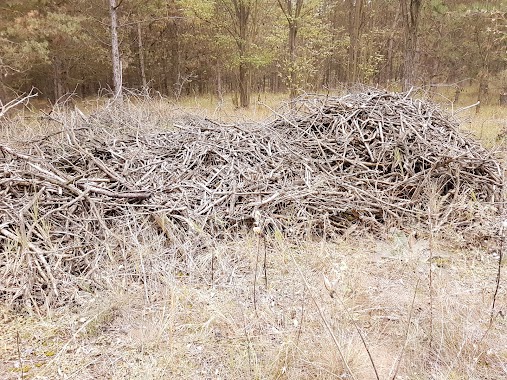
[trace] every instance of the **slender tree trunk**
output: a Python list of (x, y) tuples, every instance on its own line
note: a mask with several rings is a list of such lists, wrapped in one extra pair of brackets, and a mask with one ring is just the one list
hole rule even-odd
[(62, 63), (59, 57), (55, 56), (53, 59), (53, 75), (54, 93), (55, 101), (56, 101), (62, 97), (64, 93), (64, 89), (62, 81)]
[(402, 82), (403, 91), (407, 91), (412, 87), (415, 82), (417, 74), (416, 64), (417, 48), (420, 13), (423, 0), (400, 0), (401, 10), (403, 21), (405, 34), (404, 55), (403, 77)]
[[(244, 11), (240, 17), (240, 40), (241, 38), (240, 47), (239, 80), (240, 107), (245, 108), (249, 106), (250, 97), (248, 83), (248, 69), (246, 59), (246, 41), (247, 35), (246, 31), (248, 16)], [(244, 9), (244, 4), (240, 6)]]
[(350, 45), (348, 53), (348, 83), (355, 83), (358, 79), (358, 70), (360, 46), (360, 39), (362, 31), (363, 17), (363, 0), (349, 0), (349, 27)]
[(137, 23), (138, 45), (139, 62), (140, 66), (140, 72), (143, 90), (147, 88), (147, 83), (145, 69), (145, 65), (144, 50), (142, 38), (142, 32), (141, 23), (139, 22)]
[(163, 79), (162, 81), (163, 85), (163, 89), (162, 91), (167, 95), (173, 95), (175, 94), (174, 89), (175, 91), (174, 85), (175, 81), (172, 79), (174, 79), (174, 75), (171, 76), (171, 74), (169, 66), (169, 58), (168, 51), (166, 47), (164, 47), (163, 50), (163, 63), (162, 61), (163, 68), (162, 66), (163, 72)]
[[(182, 42), (179, 36), (180, 32), (179, 27), (177, 22), (173, 22), (174, 30), (174, 39), (176, 42), (176, 52), (173, 51), (172, 54), (174, 56), (173, 61), (173, 71), (175, 71), (176, 77), (176, 84), (182, 79), (185, 74), (185, 67), (184, 63), (187, 57), (182, 57), (182, 53), (183, 51), (182, 46)], [(190, 87), (185, 91), (190, 92)], [(189, 74), (193, 75), (193, 71)]]
[(248, 85), (248, 69), (246, 63), (240, 60), (239, 69), (239, 103), (240, 107), (247, 108), (249, 105), (250, 97)]
[(393, 65), (394, 57), (394, 45), (395, 35), (398, 25), (400, 13), (398, 9), (391, 28), (391, 32), (388, 39), (387, 50), (386, 66), (384, 82), (388, 85), (394, 78), (394, 63)]
[(248, 26), (250, 15), (250, 4), (246, 4), (244, 0), (233, 0), (233, 4), (238, 24), (238, 35), (237, 42), (239, 53), (239, 75), (238, 79), (239, 99), (239, 106), (246, 109), (249, 105), (250, 99), (249, 77), (248, 76), (249, 66), (246, 61), (247, 49)]
[(218, 98), (221, 103), (223, 102), (223, 93), (222, 76), (222, 72), (221, 67), (219, 62), (217, 62), (216, 67), (216, 93)]
[(390, 36), (388, 43), (388, 48), (387, 53), (386, 64), (387, 66), (385, 75), (386, 75), (385, 79), (385, 83), (388, 84), (393, 78), (393, 54), (394, 40), (393, 36)]
[(478, 112), (479, 114), (481, 107), (482, 103), (486, 101), (487, 96), (489, 89), (488, 81), (489, 75), (489, 71), (486, 63), (480, 71), (478, 77), (479, 82), (478, 95), (478, 104), (475, 109), (477, 114)]
[(114, 98), (120, 102), (123, 100), (122, 91), (122, 74), (121, 61), (119, 49), (118, 34), (118, 30), (117, 9), (119, 5), (117, 5), (116, 0), (109, 0), (109, 5), (111, 24), (111, 38), (112, 58), (113, 76)]
[(416, 78), (416, 69), (415, 67), (416, 63), (416, 59), (417, 39), (415, 35), (407, 35), (406, 38), (404, 52), (403, 80), (403, 86), (402, 84), (403, 91), (407, 91), (414, 85)]
[(296, 19), (292, 22), (289, 22), (289, 57), (290, 61), (289, 66), (290, 73), (289, 77), (290, 79), (289, 86), (289, 93), (290, 99), (295, 98), (297, 93), (297, 78), (296, 55), (296, 39), (298, 28)]
[(297, 64), (297, 41), (296, 41), (299, 28), (299, 20), (304, 0), (278, 0), (278, 4), (287, 20), (288, 26), (288, 44), (289, 58), (288, 71), (289, 69), (288, 81), (290, 97), (292, 99), (296, 97), (298, 85), (297, 80), (298, 71)]
[(289, 49), (291, 68), (291, 78), (290, 99), (294, 98), (297, 94), (297, 60), (296, 47), (297, 49), (296, 41), (297, 35), (299, 28), (299, 20), (301, 13), (304, 0), (295, 0), (295, 6), (292, 5), (293, 1), (291, 0), (287, 0), (289, 20)]

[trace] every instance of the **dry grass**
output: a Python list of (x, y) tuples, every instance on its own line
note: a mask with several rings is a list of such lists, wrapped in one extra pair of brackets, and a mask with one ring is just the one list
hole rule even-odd
[[(111, 258), (100, 274), (103, 290), (80, 292), (76, 304), (29, 314), (12, 310), (4, 306), (0, 307), (0, 379), (241, 379), (376, 379), (358, 331), (363, 335), (381, 379), (417, 380), (422, 379), (498, 379), (507, 377), (507, 291), (503, 279), (497, 298), (496, 319), (489, 323), (498, 259), (494, 252), (483, 247), (449, 247), (448, 237), (442, 236), (430, 246), (430, 239), (394, 230), (382, 237), (361, 234), (352, 230), (333, 242), (309, 241), (296, 244), (276, 235), (267, 237), (267, 288), (263, 272), (264, 240), (249, 233), (229, 243), (218, 243), (211, 249), (194, 256), (178, 250), (168, 251), (162, 236), (145, 236), (139, 226), (131, 226), (131, 234), (124, 248), (103, 244), (103, 253)], [(199, 108), (202, 115), (223, 120), (265, 118), (270, 114), (270, 109), (260, 104), (248, 111), (235, 110), (227, 101), (217, 112), (215, 102), (193, 99), (171, 106), (164, 99), (145, 103), (140, 120), (166, 118), (176, 111)], [(59, 121), (27, 115), (1, 125), (0, 140), (20, 141), (61, 128)], [(483, 106), (479, 114), (469, 111), (470, 127), (492, 143), (498, 130), (506, 123), (507, 115), (504, 109)], [(268, 98), (261, 101), (273, 109), (280, 100)], [(92, 113), (95, 105), (91, 103), (82, 109)], [(428, 283), (431, 264), (432, 286)], [(254, 303), (254, 277), (256, 294)]]
[[(381, 241), (370, 236), (352, 235), (332, 243), (310, 242), (298, 246), (274, 237), (267, 239), (267, 288), (262, 273), (263, 240), (250, 235), (233, 243), (217, 245), (212, 251), (196, 257), (163, 256), (162, 242), (154, 239), (122, 253), (132, 257), (130, 266), (103, 268), (103, 279), (110, 285), (108, 291), (82, 297), (81, 305), (53, 310), (45, 317), (23, 316), (8, 310), (2, 310), (0, 346), (0, 370), (6, 379), (21, 379), (21, 368), (25, 379), (168, 378), (195, 379), (229, 379), (248, 378), (267, 379), (340, 378), (375, 379), (374, 373), (355, 326), (363, 333), (381, 379), (391, 378), (402, 347), (406, 344), (397, 379), (499, 379), (507, 374), (507, 336), (503, 333), (507, 324), (503, 316), (507, 310), (506, 290), (502, 287), (497, 308), (504, 313), (488, 326), (496, 263), (494, 257), (479, 249), (455, 252), (438, 243), (434, 249), (433, 272), (433, 325), (431, 329), (429, 315), (429, 242), (394, 230)], [(253, 284), (259, 243), (261, 254), (257, 285), (256, 305), (253, 301)], [(351, 373), (348, 378), (338, 350), (341, 349)], [(329, 325), (337, 341), (336, 345), (324, 324)], [(214, 260), (213, 285), (210, 261)], [(17, 332), (20, 337), (18, 357)], [(434, 334), (430, 348), (430, 331)]]
[(498, 105), (498, 91), (493, 92), (485, 98), (482, 105), (469, 107), (477, 103), (478, 95), (478, 88), (476, 87), (465, 87), (460, 94), (458, 102), (454, 102), (455, 90), (453, 87), (445, 87), (440, 89), (432, 95), (433, 100), (439, 103), (445, 108), (457, 116), (464, 128), (471, 131), (487, 146), (492, 147), (498, 145), (497, 136), (502, 129), (507, 128), (507, 107)]
[(468, 110), (463, 115), (463, 119), (462, 123), (465, 128), (474, 132), (476, 136), (488, 146), (492, 147), (497, 145), (500, 143), (497, 139), (499, 133), (503, 130), (507, 130), (507, 107), (493, 106), (490, 105), (481, 107), (479, 114), (472, 110)]
[(263, 120), (272, 116), (272, 110), (276, 110), (284, 102), (288, 101), (287, 94), (256, 93), (251, 95), (251, 105), (248, 109), (237, 108), (234, 104), (231, 96), (224, 96), (222, 100), (214, 96), (202, 97), (189, 97), (183, 98), (176, 104), (185, 110), (196, 114), (200, 116), (211, 118), (220, 122), (231, 122), (259, 120)]

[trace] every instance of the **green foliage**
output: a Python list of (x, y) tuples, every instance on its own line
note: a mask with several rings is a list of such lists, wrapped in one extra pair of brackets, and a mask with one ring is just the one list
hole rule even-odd
[(181, 7), (185, 16), (189, 18), (195, 18), (196, 20), (208, 22), (212, 21), (216, 15), (216, 5), (214, 0), (177, 0), (177, 4)]
[(432, 12), (437, 13), (435, 14), (441, 15), (446, 14), (448, 11), (448, 6), (441, 0), (431, 0), (430, 4)]
[[(276, 1), (262, 0), (147, 0), (142, 2), (124, 0), (119, 8), (121, 52), (124, 84), (128, 87), (137, 87), (141, 84), (138, 25), (141, 29), (146, 78), (152, 88), (164, 94), (172, 94), (175, 86), (184, 78), (190, 78), (182, 90), (187, 93), (216, 91), (219, 85), (227, 92), (236, 89), (240, 66), (248, 71), (248, 86), (278, 91), (295, 88), (299, 91), (318, 90), (322, 84), (332, 88), (349, 79), (350, 70), (355, 70), (353, 77), (362, 82), (381, 84), (399, 80), (402, 72), (404, 35), (399, 12), (399, 3), (387, 0), (364, 1), (360, 21), (361, 30), (357, 40), (351, 39), (350, 6), (356, 3), (324, 0), (304, 0), (300, 17), (284, 15)], [(102, 0), (9, 0), (3, 2), (0, 17), (0, 90), (7, 88), (25, 91), (35, 84), (46, 96), (55, 93), (54, 84), (59, 82), (64, 91), (78, 89), (83, 96), (93, 94), (102, 86), (111, 86), (110, 38), (108, 4)], [(418, 76), (420, 83), (451, 82), (482, 76), (498, 79), (507, 62), (507, 24), (505, 11), (507, 4), (504, 0), (492, 0), (488, 2), (429, 0), (423, 10), (419, 33), (418, 60)], [(289, 52), (289, 21), (298, 25), (294, 52)], [(249, 15), (244, 30), (240, 31), (237, 9), (240, 5), (248, 9)], [(350, 64), (351, 43), (355, 48), (354, 68)]]
[[(288, 88), (294, 88), (298, 92), (308, 89), (317, 90), (314, 84), (319, 82), (317, 78), (319, 74), (323, 69), (323, 65), (332, 54), (334, 46), (331, 26), (328, 21), (319, 16), (318, 9), (322, 2), (314, 1), (305, 1), (299, 18), (291, 17), (282, 13), (279, 11), (272, 33), (268, 40), (272, 47), (273, 51), (278, 51), (278, 54), (274, 56), (278, 73), (277, 74)], [(287, 43), (289, 28), (288, 24), (289, 20), (296, 20), (298, 27), (296, 39), (296, 47), (293, 58), (291, 57)]]
[[(94, 61), (100, 55), (96, 54), (95, 43), (85, 31), (85, 24), (88, 18), (78, 12), (70, 12), (65, 8), (59, 9), (57, 3), (49, 1), (37, 2), (13, 3), (7, 18), (0, 25), (2, 40), (7, 42), (0, 45), (0, 53), (3, 62), (9, 69), (5, 72), (10, 86), (22, 88), (24, 84), (37, 86), (42, 89), (44, 94), (52, 91), (44, 91), (44, 82), (52, 77), (56, 60), (62, 73), (67, 72), (69, 67), (74, 67), (75, 71)], [(85, 51), (88, 46), (95, 54), (86, 55), (91, 51)], [(72, 85), (68, 79), (68, 86)]]

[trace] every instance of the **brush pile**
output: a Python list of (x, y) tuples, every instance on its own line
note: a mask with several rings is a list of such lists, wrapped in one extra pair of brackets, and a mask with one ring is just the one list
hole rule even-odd
[(205, 237), (228, 238), (257, 224), (265, 232), (278, 231), (290, 237), (330, 236), (355, 226), (376, 230), (386, 227), (424, 225), (436, 230), (446, 225), (464, 231), (475, 229), (495, 212), (494, 203), (500, 201), (502, 188), (502, 171), (497, 161), (478, 143), (458, 130), (457, 124), (435, 105), (400, 94), (387, 93), (374, 90), (336, 98), (305, 97), (292, 104), (289, 110), (269, 123), (224, 125), (205, 119), (187, 117), (165, 129), (146, 128), (133, 118), (114, 119), (113, 113), (104, 112), (65, 126), (62, 132), (25, 145), (22, 151), (0, 144), (0, 299), (13, 301), (17, 299), (35, 303), (48, 302), (66, 302), (84, 282), (92, 282), (101, 260), (106, 260), (105, 245), (125, 247), (134, 231), (145, 230), (165, 235), (169, 246), (176, 246)]

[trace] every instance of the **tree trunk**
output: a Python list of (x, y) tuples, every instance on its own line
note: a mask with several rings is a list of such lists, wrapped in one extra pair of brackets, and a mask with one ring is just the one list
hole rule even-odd
[(417, 74), (416, 65), (417, 43), (419, 24), (419, 19), (422, 3), (423, 0), (400, 0), (401, 10), (405, 34), (404, 55), (404, 60), (402, 84), (403, 91), (407, 91), (412, 87), (415, 82)]
[(121, 102), (123, 100), (122, 91), (122, 76), (121, 61), (119, 49), (118, 34), (118, 28), (117, 11), (118, 5), (116, 4), (116, 0), (109, 0), (109, 5), (111, 24), (111, 39), (112, 57), (113, 79), (113, 83), (114, 97), (117, 101)]
[(249, 105), (250, 97), (250, 90), (248, 82), (248, 73), (249, 69), (246, 61), (247, 49), (248, 25), (250, 13), (250, 4), (245, 4), (245, 0), (233, 0), (233, 4), (238, 24), (238, 35), (236, 40), (239, 52), (239, 76), (238, 80), (239, 94), (239, 106), (246, 109)]
[(489, 74), (489, 72), (487, 68), (480, 70), (478, 77), (479, 78), (478, 99), (478, 104), (476, 108), (475, 107), (476, 113), (480, 113), (481, 106), (486, 100), (488, 94), (489, 88), (488, 80)]
[(298, 70), (297, 65), (297, 45), (296, 40), (299, 28), (299, 20), (304, 0), (278, 0), (278, 4), (288, 22), (288, 43), (289, 59), (288, 68), (289, 72), (288, 79), (289, 83), (288, 83), (290, 98), (291, 99), (295, 98), (297, 94), (297, 90), (298, 86), (297, 79)]
[(171, 76), (171, 74), (169, 66), (169, 57), (167, 49), (167, 47), (163, 47), (163, 56), (162, 67), (163, 71), (162, 82), (162, 88), (161, 92), (162, 92), (169, 96), (174, 95), (174, 85), (175, 81), (173, 80), (173, 76)]
[(397, 28), (400, 14), (398, 10), (396, 14), (391, 28), (391, 32), (388, 39), (387, 50), (386, 66), (384, 82), (385, 84), (389, 84), (394, 78), (394, 63), (393, 65), (394, 57), (394, 45), (395, 35)]
[(182, 63), (182, 49), (182, 42), (179, 36), (180, 34), (178, 23), (173, 21), (173, 30), (174, 32), (173, 37), (176, 43), (176, 52), (172, 51), (173, 61), (173, 67), (172, 69), (175, 74), (175, 78), (174, 82), (176, 83), (181, 77), (185, 69)]
[(407, 91), (413, 86), (415, 79), (416, 74), (415, 65), (416, 55), (417, 41), (414, 35), (410, 36), (406, 36), (407, 40), (405, 42), (404, 56), (403, 79), (403, 86), (402, 84), (403, 91)]
[(248, 69), (246, 65), (243, 61), (240, 61), (239, 68), (239, 106), (243, 108), (247, 108), (249, 106), (250, 96), (248, 85)]
[(139, 60), (140, 68), (140, 73), (142, 84), (143, 89), (147, 89), (147, 83), (145, 69), (144, 49), (142, 39), (142, 34), (141, 23), (139, 22), (137, 23), (138, 45)]
[(59, 99), (64, 95), (64, 91), (62, 79), (62, 63), (59, 57), (55, 56), (53, 59), (53, 77), (54, 91), (55, 103)]
[(350, 44), (348, 54), (348, 70), (347, 77), (349, 83), (355, 83), (358, 79), (358, 70), (360, 46), (360, 39), (362, 30), (363, 8), (363, 0), (349, 0), (349, 28)]
[(290, 61), (289, 66), (290, 73), (289, 78), (289, 93), (290, 99), (295, 98), (297, 93), (297, 83), (296, 50), (296, 39), (298, 28), (296, 19), (289, 23), (289, 57)]
[(216, 93), (220, 103), (223, 103), (223, 93), (222, 76), (222, 72), (221, 67), (219, 62), (217, 60), (216, 69)]

